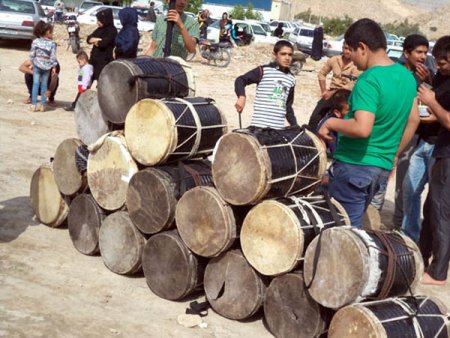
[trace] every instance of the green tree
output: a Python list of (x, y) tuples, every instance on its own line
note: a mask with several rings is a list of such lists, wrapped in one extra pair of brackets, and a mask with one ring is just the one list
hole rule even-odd
[(323, 23), (324, 33), (329, 35), (336, 36), (343, 34), (352, 23), (353, 19), (346, 15), (342, 18), (334, 17), (333, 18), (329, 18), (327, 17), (323, 19)]
[(398, 36), (407, 36), (411, 34), (424, 34), (420, 31), (419, 24), (412, 24), (408, 22), (408, 19), (406, 19), (402, 22), (400, 22), (394, 21), (394, 22), (382, 25), (383, 30), (387, 32), (395, 34)]
[(245, 18), (249, 19), (258, 20), (262, 20), (263, 16), (262, 15), (259, 11), (254, 10), (254, 7), (252, 3), (248, 3), (247, 8), (247, 9), (245, 12)]
[(231, 15), (233, 19), (244, 20), (246, 12), (242, 5), (237, 5), (233, 7), (233, 8), (229, 14)]
[(197, 14), (201, 9), (203, 4), (203, 0), (189, 0), (187, 7), (186, 6), (186, 11), (191, 12)]

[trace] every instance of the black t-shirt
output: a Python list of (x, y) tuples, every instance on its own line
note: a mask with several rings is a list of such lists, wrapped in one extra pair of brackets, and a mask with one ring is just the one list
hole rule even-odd
[[(436, 99), (438, 102), (445, 110), (450, 111), (450, 76), (443, 76), (438, 72), (433, 81), (433, 85), (436, 95)], [(446, 158), (450, 157), (450, 130), (443, 127), (441, 127), (435, 145), (433, 156), (437, 158)]]

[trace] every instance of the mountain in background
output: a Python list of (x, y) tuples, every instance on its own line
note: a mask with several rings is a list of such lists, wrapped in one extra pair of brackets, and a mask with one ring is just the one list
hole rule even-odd
[(342, 0), (292, 0), (292, 11), (294, 15), (311, 9), (312, 14), (327, 17), (342, 17), (347, 15), (354, 20), (367, 17), (384, 24), (396, 21), (401, 22), (406, 19), (412, 23), (419, 23), (421, 31), (430, 39), (436, 39), (441, 36), (450, 34), (449, 24), (450, 10), (450, 0), (373, 0), (369, 1), (365, 0), (354, 0), (350, 1)]

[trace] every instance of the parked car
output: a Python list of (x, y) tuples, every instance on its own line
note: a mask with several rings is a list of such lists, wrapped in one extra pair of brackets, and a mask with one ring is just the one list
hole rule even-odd
[[(312, 44), (314, 36), (314, 27), (303, 26), (299, 28), (296, 28), (293, 32), (289, 34), (288, 40), (296, 46), (298, 50), (308, 53), (310, 53), (312, 49)], [(327, 47), (327, 41), (323, 39), (323, 50), (325, 51)]]
[(340, 55), (342, 52), (344, 41), (344, 35), (342, 34), (335, 39), (333, 40), (327, 40), (326, 48), (324, 48), (324, 54), (329, 57), (335, 56), (336, 55)]
[(41, 20), (46, 21), (46, 16), (43, 9), (37, 2), (30, 0), (0, 0), (0, 38), (11, 39), (21, 39), (30, 40), (34, 39), (33, 32), (34, 25)]
[(55, 0), (40, 0), (39, 3), (44, 11), (46, 15), (50, 12), (54, 12), (54, 6)]
[[(238, 31), (244, 31), (253, 36), (251, 41), (259, 43), (268, 43), (272, 44), (279, 40), (277, 38), (272, 36), (264, 30), (262, 26), (255, 21), (233, 20), (233, 27), (235, 24)], [(207, 39), (219, 43), (220, 21), (216, 21), (207, 28)]]
[[(77, 8), (77, 13), (80, 14), (84, 13), (87, 10), (95, 6), (103, 5), (103, 3), (99, 1), (83, 1)], [(49, 1), (47, 0), (42, 0), (45, 1)]]
[[(103, 6), (95, 6), (87, 10), (82, 14), (77, 17), (78, 23), (90, 24), (94, 25), (97, 21), (96, 14), (102, 10), (109, 8), (111, 8), (113, 12), (114, 25), (119, 31), (122, 27), (118, 15), (119, 11), (124, 7), (101, 5)], [(149, 21), (144, 21), (139, 18), (138, 25), (138, 31), (152, 31), (154, 27), (154, 23)]]
[(288, 34), (293, 32), (296, 28), (293, 24), (287, 21), (278, 20), (274, 20), (269, 23), (270, 28), (272, 32), (277, 28), (279, 23), (281, 22), (284, 33), (284, 34)]

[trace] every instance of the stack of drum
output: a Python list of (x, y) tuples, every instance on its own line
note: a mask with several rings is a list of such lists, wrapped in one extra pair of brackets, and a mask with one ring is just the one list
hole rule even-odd
[(211, 307), (219, 314), (230, 319), (243, 320), (263, 312), (268, 329), (277, 337), (316, 337), (327, 334), (333, 337), (397, 337), (403, 326), (414, 333), (427, 332), (426, 337), (447, 333), (449, 326), (443, 304), (425, 297), (394, 298), (412, 292), (424, 270), (417, 246), (404, 235), (352, 229), (346, 211), (337, 201), (316, 191), (326, 170), (327, 161), (325, 149), (316, 136), (304, 128), (290, 127), (283, 130), (253, 128), (241, 129), (228, 133), (225, 118), (212, 99), (193, 96), (195, 88), (191, 71), (181, 60), (139, 58), (111, 62), (100, 75), (98, 93), (89, 91), (80, 96), (75, 116), (79, 139), (66, 139), (58, 146), (52, 163), (40, 167), (32, 177), (30, 192), (32, 205), (36, 215), (42, 223), (55, 227), (67, 224), (74, 247), (86, 256), (100, 253), (106, 267), (117, 274), (133, 274), (142, 271), (152, 292), (165, 299), (179, 300), (197, 291), (203, 291)]

